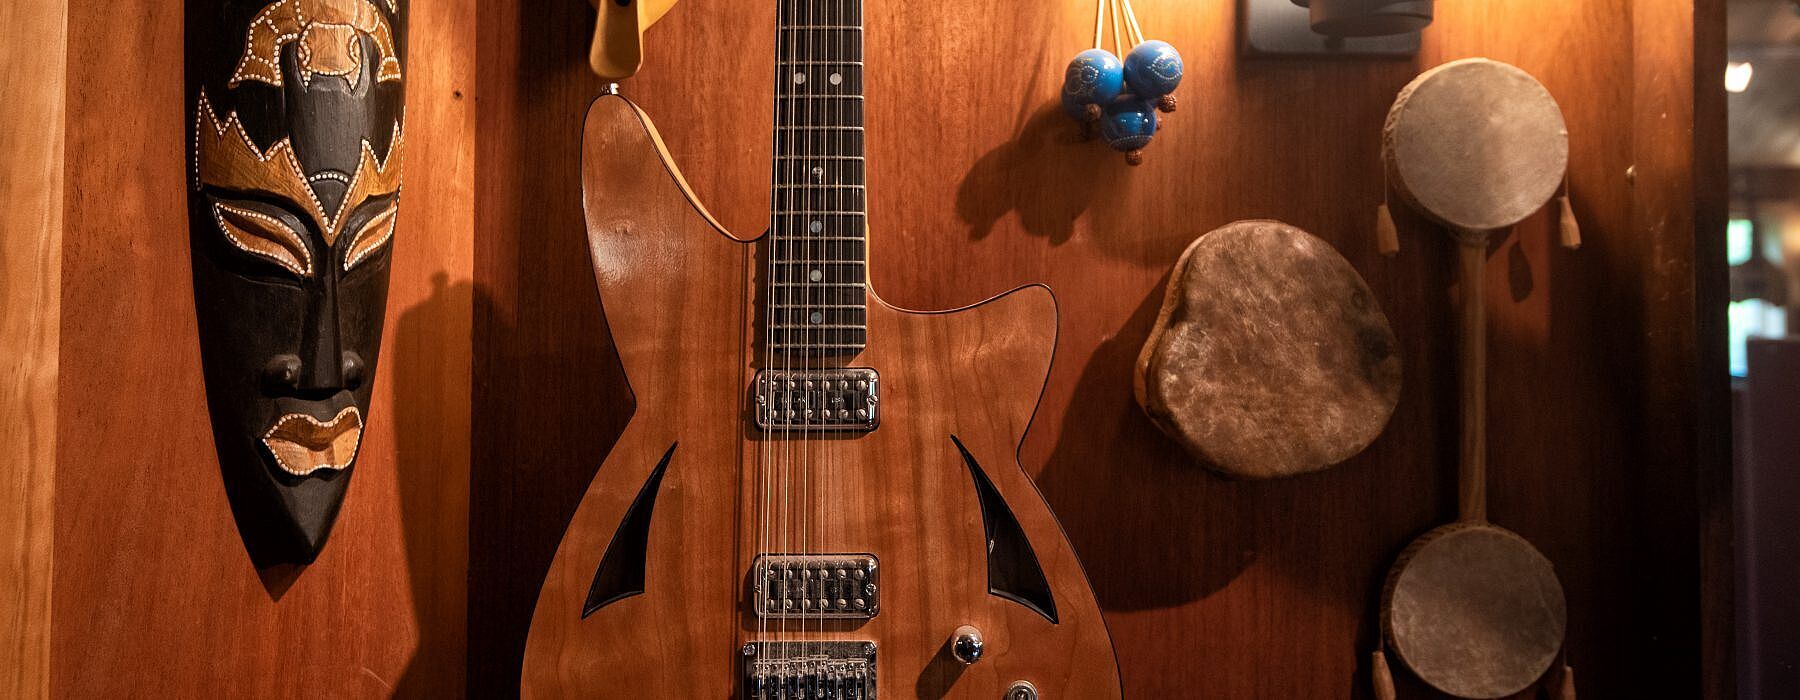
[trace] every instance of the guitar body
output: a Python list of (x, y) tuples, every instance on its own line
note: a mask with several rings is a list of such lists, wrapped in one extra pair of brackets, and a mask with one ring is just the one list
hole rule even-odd
[[(588, 112), (584, 142), (584, 203), (596, 279), (637, 411), (598, 473), (564, 536), (539, 597), (526, 651), (521, 687), (526, 697), (749, 698), (744, 688), (745, 645), (804, 640), (873, 642), (880, 698), (1003, 698), (1016, 681), (1027, 681), (1047, 698), (1114, 699), (1121, 693), (1113, 652), (1096, 600), (1060, 527), (1015, 457), (1052, 362), (1056, 307), (1046, 287), (1029, 286), (960, 311), (938, 313), (904, 312), (872, 298), (868, 310), (868, 346), (844, 364), (880, 372), (880, 425), (873, 431), (820, 436), (805, 442), (768, 439), (751, 421), (752, 385), (764, 355), (757, 340), (760, 243), (732, 238), (693, 199), (647, 120), (627, 99), (600, 98)], [(866, 620), (759, 621), (749, 603), (756, 556), (765, 553), (872, 553), (880, 568), (879, 613)], [(965, 665), (951, 655), (951, 639), (963, 625), (978, 629), (985, 648), (978, 661)], [(1026, 555), (997, 563), (990, 551), (1016, 553), (1022, 536)]]

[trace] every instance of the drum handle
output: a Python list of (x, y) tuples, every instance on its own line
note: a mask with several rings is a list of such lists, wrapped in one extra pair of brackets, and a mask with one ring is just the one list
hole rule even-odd
[(1460, 390), (1459, 513), (1459, 521), (1479, 523), (1486, 521), (1486, 359), (1487, 353), (1485, 308), (1483, 291), (1485, 260), (1489, 235), (1487, 231), (1457, 231), (1455, 237), (1458, 243), (1460, 267), (1460, 302), (1458, 350)]

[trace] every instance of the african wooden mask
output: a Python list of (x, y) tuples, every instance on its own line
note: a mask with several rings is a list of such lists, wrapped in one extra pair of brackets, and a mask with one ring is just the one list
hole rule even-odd
[(187, 3), (187, 91), (189, 103), (189, 228), (200, 344), (209, 410), (226, 493), (247, 548), (256, 566), (311, 562), (322, 550), (352, 477), (367, 420), (382, 328), (402, 177), (405, 14), (396, 0), (194, 0)]

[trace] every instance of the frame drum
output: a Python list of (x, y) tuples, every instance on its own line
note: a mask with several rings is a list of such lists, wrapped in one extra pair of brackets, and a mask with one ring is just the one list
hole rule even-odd
[(1207, 233), (1188, 247), (1173, 270), (1161, 312), (1137, 363), (1134, 386), (1140, 405), (1155, 424), (1209, 468), (1228, 477), (1256, 479), (1275, 478), (1323, 470), (1364, 450), (1386, 426), (1399, 398), (1402, 370), (1396, 339), (1372, 292), (1349, 263), (1324, 241), (1279, 221), (1240, 221)]
[(1451, 62), (1426, 71), (1401, 90), (1390, 111), (1383, 131), (1383, 158), (1390, 182), (1408, 204), (1425, 216), (1452, 229), (1486, 232), (1508, 228), (1539, 210), (1555, 195), (1567, 171), (1569, 149), (1567, 130), (1560, 108), (1547, 90), (1530, 75), (1510, 64), (1479, 58)]

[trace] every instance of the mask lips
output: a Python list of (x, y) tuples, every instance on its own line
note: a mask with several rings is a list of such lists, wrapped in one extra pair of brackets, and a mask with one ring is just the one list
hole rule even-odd
[(363, 424), (360, 412), (355, 406), (347, 406), (328, 421), (322, 422), (312, 416), (301, 413), (289, 413), (281, 416), (263, 436), (262, 441), (281, 469), (291, 475), (304, 477), (324, 469), (340, 470), (349, 466), (355, 458), (360, 445)]

